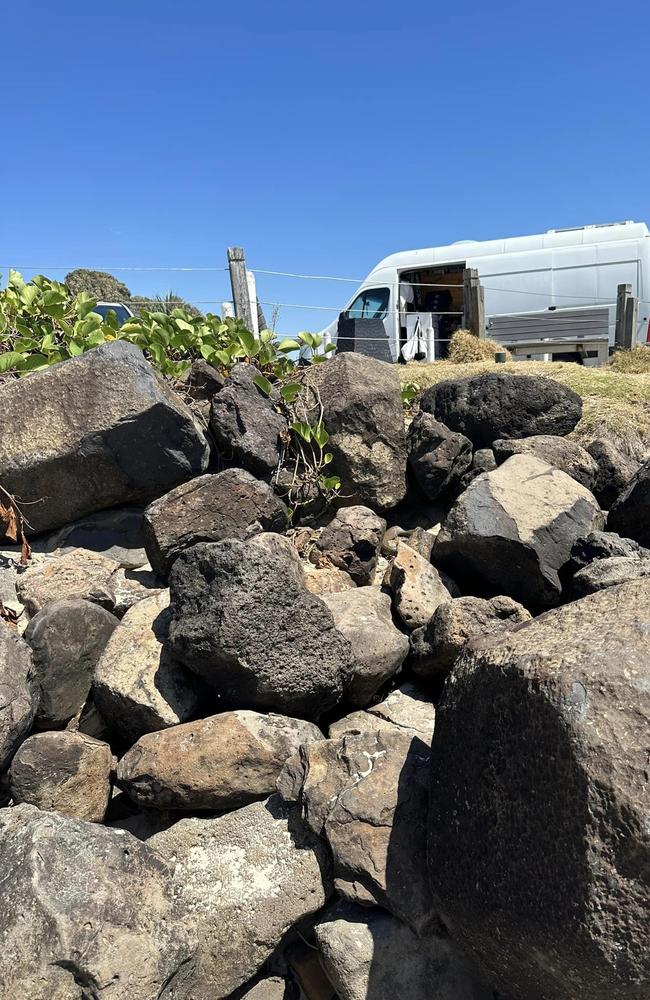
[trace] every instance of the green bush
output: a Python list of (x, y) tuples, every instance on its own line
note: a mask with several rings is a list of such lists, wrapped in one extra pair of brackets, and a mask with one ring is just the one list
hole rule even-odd
[(131, 296), (130, 290), (110, 273), (80, 268), (67, 273), (63, 282), (74, 296), (85, 291), (99, 301), (127, 303)]

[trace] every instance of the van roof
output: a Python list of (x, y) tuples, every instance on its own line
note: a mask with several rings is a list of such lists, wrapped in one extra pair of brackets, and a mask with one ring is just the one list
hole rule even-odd
[(564, 247), (648, 238), (650, 233), (646, 224), (632, 221), (600, 224), (564, 229), (552, 229), (543, 234), (515, 237), (486, 241), (462, 240), (445, 246), (403, 251), (390, 255), (379, 262), (368, 277), (380, 270), (422, 266), (438, 263), (462, 262), (469, 257), (478, 257), (515, 252), (520, 252), (557, 247)]

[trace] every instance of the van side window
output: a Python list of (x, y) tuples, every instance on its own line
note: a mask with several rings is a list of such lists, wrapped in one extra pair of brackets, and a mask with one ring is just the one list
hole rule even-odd
[(375, 289), (366, 289), (358, 295), (347, 311), (348, 316), (352, 319), (370, 319), (374, 318), (383, 319), (387, 316), (390, 292), (389, 288), (377, 288)]

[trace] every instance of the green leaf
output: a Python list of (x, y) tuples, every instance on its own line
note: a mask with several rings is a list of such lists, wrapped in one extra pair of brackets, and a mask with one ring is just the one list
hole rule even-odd
[(261, 374), (258, 374), (253, 380), (254, 384), (258, 387), (263, 394), (268, 397), (271, 393), (273, 388), (271, 383), (268, 378)]
[(329, 343), (325, 345), (323, 349), (324, 353), (330, 353), (336, 350), (336, 344), (330, 343)]
[(237, 338), (242, 347), (245, 352), (245, 356), (251, 357), (255, 354), (258, 346), (254, 334), (244, 328), (243, 330), (238, 331)]
[(297, 336), (299, 341), (311, 348), (315, 347), (314, 342), (314, 337), (310, 332), (302, 331)]
[(224, 350), (216, 350), (214, 353), (214, 357), (218, 362), (224, 366), (229, 366), (231, 359), (230, 354)]
[(302, 388), (302, 384), (298, 382), (290, 382), (292, 383), (287, 383), (280, 388), (281, 395), (285, 403), (292, 404), (296, 400), (300, 393)]
[(339, 476), (331, 476), (329, 477), (323, 477), (321, 481), (322, 486), (325, 490), (330, 491), (334, 491), (339, 490), (341, 486), (341, 482)]
[(330, 452), (328, 452), (323, 455), (323, 460), (322, 458), (323, 465), (325, 465), (330, 464), (333, 460), (333, 454)]
[(200, 348), (200, 353), (204, 360), (208, 361), (212, 356), (216, 353), (214, 348), (208, 344), (202, 344)]
[(84, 353), (84, 347), (80, 344), (73, 340), (69, 342), (68, 348), (69, 352), (72, 357), (78, 356)]
[[(26, 372), (38, 370), (47, 367), (52, 361), (42, 354), (34, 354), (22, 359), (23, 361), (19, 370)], [(55, 354), (55, 360), (59, 361), (59, 356)]]
[(25, 359), (24, 355), (17, 352), (9, 351), (0, 354), (0, 373), (4, 373), (9, 371), (16, 370), (21, 367)]
[(296, 339), (286, 338), (281, 340), (277, 346), (278, 351), (283, 353), (298, 350), (300, 349), (301, 345)]
[(294, 421), (290, 426), (292, 430), (302, 438), (306, 443), (310, 442), (312, 435), (312, 429), (310, 425), (303, 421)]

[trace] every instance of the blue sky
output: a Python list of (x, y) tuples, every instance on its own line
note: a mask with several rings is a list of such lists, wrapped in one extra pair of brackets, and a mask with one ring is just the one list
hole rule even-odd
[[(649, 4), (640, 1), (616, 4), (580, 0), (449, 4), (412, 0), (407, 4), (330, 0), (325, 4), (251, 1), (234, 6), (215, 0), (105, 0), (101, 3), (38, 1), (3, 11), (3, 53), (0, 69), (4, 108), (0, 177), (4, 202), (0, 225), (0, 263), (30, 267), (109, 266), (139, 295), (172, 289), (196, 301), (229, 297), (225, 272), (121, 272), (117, 267), (224, 266), (227, 245), (244, 245), (252, 267), (362, 278), (383, 255), (400, 249), (519, 234), (593, 222), (650, 218), (648, 79)], [(266, 277), (257, 278), (262, 300), (341, 307), (354, 286)], [(336, 312), (282, 308), (280, 332), (321, 328)]]

